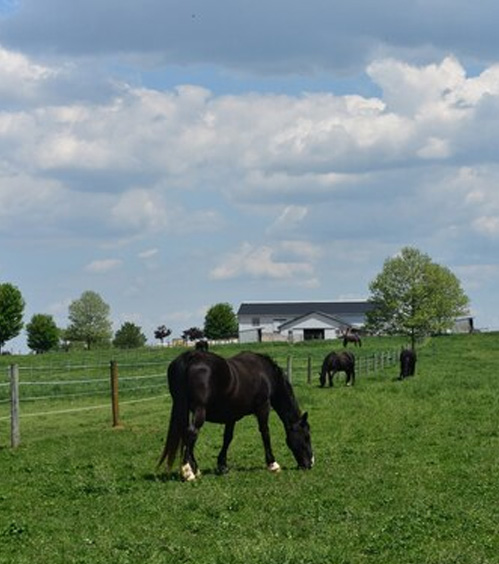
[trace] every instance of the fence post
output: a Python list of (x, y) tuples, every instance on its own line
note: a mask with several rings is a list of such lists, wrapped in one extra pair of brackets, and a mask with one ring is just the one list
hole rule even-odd
[(20, 443), (20, 429), (19, 418), (20, 414), (19, 405), (19, 372), (18, 365), (12, 364), (10, 367), (10, 384), (11, 406), (11, 447), (14, 448), (18, 447)]
[(111, 361), (110, 364), (111, 393), (112, 407), (113, 427), (115, 428), (121, 426), (119, 418), (119, 404), (118, 381), (118, 366), (116, 361)]
[(289, 382), (292, 383), (292, 357), (290, 354), (287, 358), (287, 374)]
[(307, 383), (310, 384), (311, 384), (312, 378), (312, 359), (311, 355), (308, 355), (307, 366)]

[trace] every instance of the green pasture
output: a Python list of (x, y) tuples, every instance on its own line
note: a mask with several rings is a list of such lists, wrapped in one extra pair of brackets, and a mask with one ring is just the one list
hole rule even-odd
[[(8, 403), (0, 403), (0, 564), (74, 564), (225, 563), (444, 564), (498, 564), (499, 558), (499, 334), (478, 334), (432, 338), (421, 344), (416, 376), (399, 383), (395, 365), (358, 377), (356, 388), (346, 388), (341, 375), (333, 389), (319, 389), (316, 373), (331, 343), (278, 344), (255, 347), (274, 356), (284, 367), (289, 355), (293, 360), (293, 383), (301, 408), (309, 412), (316, 465), (310, 472), (298, 471), (285, 444), (283, 428), (275, 413), (271, 417), (273, 448), (283, 471), (275, 476), (265, 471), (263, 449), (254, 418), (247, 418), (238, 424), (229, 456), (230, 473), (221, 477), (215, 473), (216, 457), (222, 438), (222, 427), (206, 423), (197, 446), (197, 457), (204, 475), (195, 483), (182, 483), (175, 472), (171, 477), (155, 469), (163, 444), (171, 404), (165, 386), (126, 392), (120, 410), (123, 428), (113, 430), (106, 395), (84, 396), (56, 397), (21, 403), (21, 446), (13, 451), (9, 445)], [(156, 378), (179, 351), (167, 349), (127, 353), (98, 351), (76, 357), (62, 353), (32, 357), (0, 358), (0, 383), (7, 382), (7, 366), (13, 361), (23, 367), (20, 378), (50, 378), (49, 364), (60, 378), (106, 378), (109, 360), (116, 359), (127, 375), (135, 373)], [(355, 353), (360, 356), (401, 346), (402, 340), (369, 338)], [(309, 385), (304, 370), (311, 357), (314, 377)], [(237, 346), (219, 348), (223, 355), (235, 354)]]

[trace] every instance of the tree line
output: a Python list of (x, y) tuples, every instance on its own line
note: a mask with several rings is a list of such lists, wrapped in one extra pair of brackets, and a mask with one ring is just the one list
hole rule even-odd
[[(88, 350), (98, 347), (112, 346), (123, 349), (138, 348), (146, 345), (147, 339), (141, 327), (130, 321), (124, 322), (113, 336), (110, 307), (99, 294), (93, 291), (85, 291), (69, 305), (68, 314), (69, 325), (65, 328), (58, 328), (52, 315), (40, 313), (33, 315), (30, 321), (25, 325), (23, 321), (25, 302), (20, 290), (11, 283), (2, 283), (0, 287), (0, 352), (8, 341), (18, 336), (25, 326), (26, 332), (28, 348), (38, 354), (58, 349), (68, 350), (78, 346)], [(182, 335), (183, 340), (190, 341), (204, 338), (211, 339), (231, 338), (237, 336), (238, 329), (237, 318), (230, 304), (220, 303), (209, 308), (205, 317), (204, 329), (193, 327), (185, 330)], [(162, 342), (171, 335), (171, 330), (165, 325), (160, 325), (154, 332), (154, 338)]]
[[(448, 268), (433, 262), (428, 255), (412, 247), (404, 247), (396, 256), (386, 259), (381, 271), (369, 285), (372, 308), (367, 314), (365, 330), (377, 334), (396, 334), (409, 336), (413, 349), (417, 340), (426, 335), (442, 333), (452, 328), (456, 318), (468, 313), (469, 300), (461, 287), (460, 281)], [(58, 348), (69, 348), (80, 344), (86, 349), (112, 345), (119, 348), (134, 348), (144, 346), (147, 340), (140, 327), (131, 322), (124, 322), (113, 336), (109, 305), (96, 292), (86, 291), (70, 304), (68, 314), (69, 324), (65, 329), (58, 328), (52, 316), (45, 314), (35, 314), (26, 325), (28, 347), (37, 354)], [(232, 306), (227, 303), (218, 303), (209, 308), (205, 316), (204, 328), (192, 327), (183, 331), (182, 338), (187, 341), (202, 339), (226, 339), (238, 336), (238, 322)], [(25, 303), (19, 288), (9, 283), (0, 283), (0, 352), (7, 341), (19, 335), (24, 326), (23, 317)], [(154, 332), (154, 338), (162, 342), (172, 334), (167, 325), (160, 325)]]

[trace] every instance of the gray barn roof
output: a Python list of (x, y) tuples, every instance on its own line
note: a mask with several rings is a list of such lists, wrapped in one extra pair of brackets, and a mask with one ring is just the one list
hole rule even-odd
[(373, 308), (373, 304), (366, 301), (331, 301), (287, 302), (283, 301), (281, 302), (245, 302), (240, 305), (237, 315), (272, 315), (301, 316), (313, 312), (321, 312), (328, 315), (337, 316), (348, 314), (353, 315), (358, 314), (363, 315)]

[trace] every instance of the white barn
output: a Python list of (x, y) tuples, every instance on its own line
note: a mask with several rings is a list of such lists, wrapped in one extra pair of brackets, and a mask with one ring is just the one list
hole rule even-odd
[(262, 302), (242, 302), (237, 313), (239, 328), (239, 341), (243, 343), (271, 340), (283, 340), (298, 341), (316, 339), (333, 339), (349, 329), (359, 329), (364, 325), (366, 313), (373, 307), (367, 300), (356, 300), (356, 301)]

